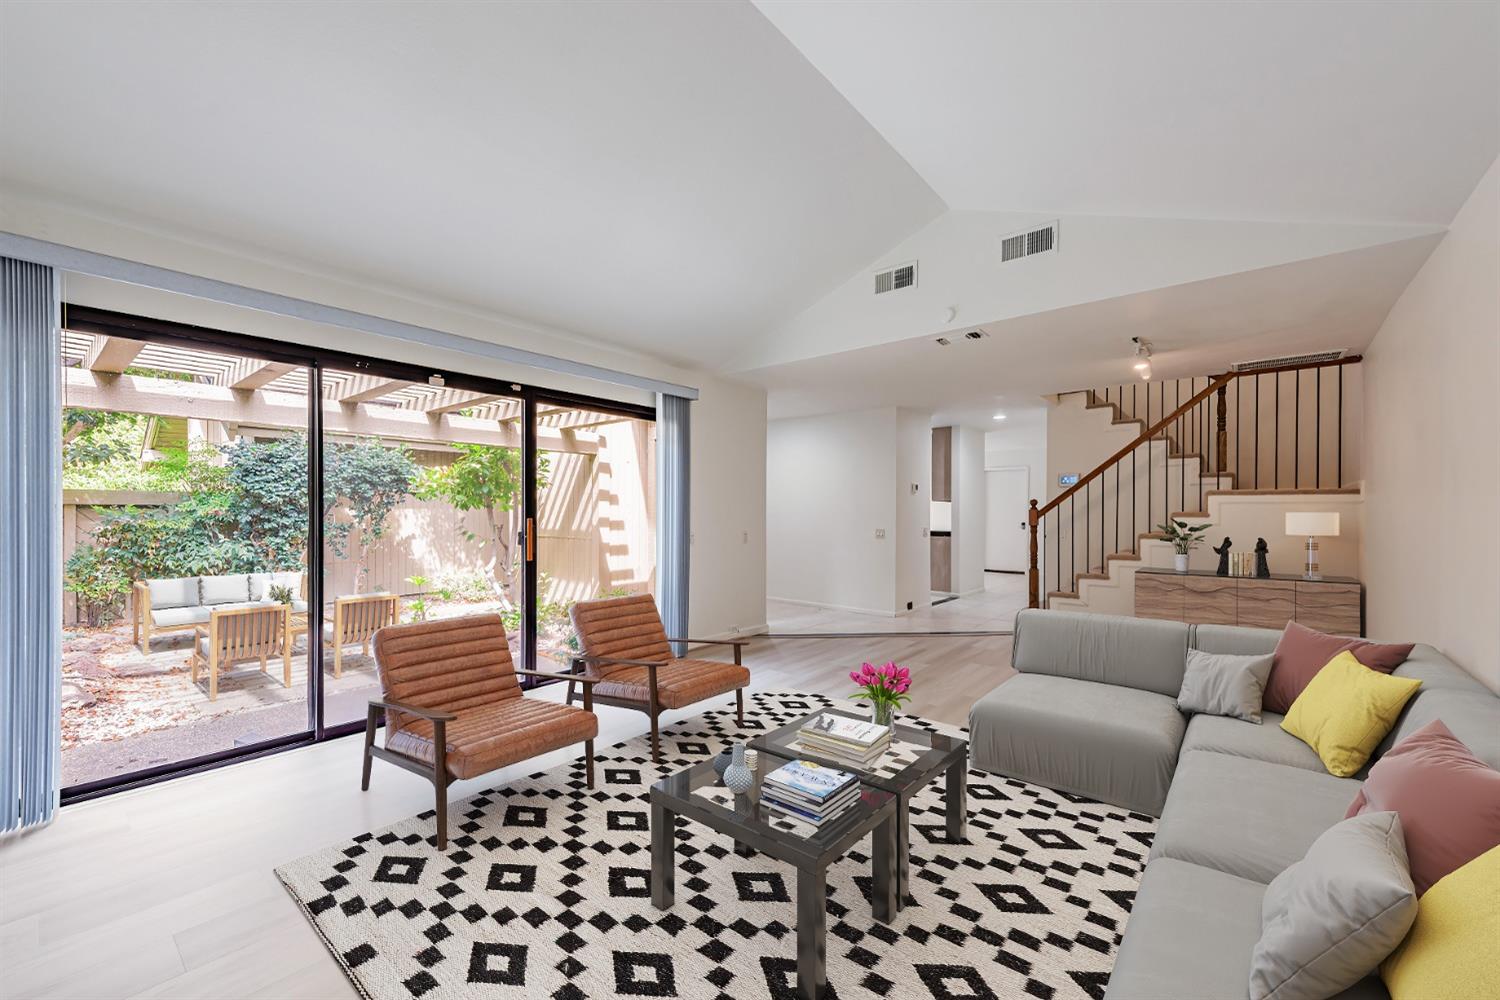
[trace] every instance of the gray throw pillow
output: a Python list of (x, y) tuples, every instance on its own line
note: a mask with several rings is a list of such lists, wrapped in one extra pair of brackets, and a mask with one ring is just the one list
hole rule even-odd
[(1177, 700), (1179, 709), (1185, 713), (1227, 716), (1261, 724), (1262, 696), (1273, 665), (1273, 654), (1243, 655), (1209, 653), (1189, 649), (1182, 685)]
[(1270, 883), (1262, 900), (1262, 935), (1253, 952), (1249, 984), (1250, 1000), (1325, 1000), (1354, 985), (1375, 970), (1404, 939), (1417, 915), (1417, 897), (1410, 875), (1400, 819), (1396, 812), (1364, 813), (1334, 825), (1316, 840), (1303, 859), (1285, 870)]

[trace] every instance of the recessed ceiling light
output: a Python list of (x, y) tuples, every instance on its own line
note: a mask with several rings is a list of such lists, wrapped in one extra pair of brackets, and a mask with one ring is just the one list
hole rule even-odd
[(1002, 421), (1006, 419), (1006, 414), (1002, 413), (997, 413), (993, 415), (993, 419), (997, 421)]

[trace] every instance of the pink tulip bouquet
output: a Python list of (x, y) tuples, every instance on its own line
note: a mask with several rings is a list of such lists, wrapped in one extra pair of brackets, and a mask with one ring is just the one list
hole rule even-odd
[(897, 710), (909, 700), (908, 692), (911, 685), (910, 669), (888, 662), (878, 668), (867, 662), (858, 671), (851, 671), (849, 676), (860, 688), (852, 697), (855, 701), (871, 703), (873, 721), (882, 725), (892, 725)]

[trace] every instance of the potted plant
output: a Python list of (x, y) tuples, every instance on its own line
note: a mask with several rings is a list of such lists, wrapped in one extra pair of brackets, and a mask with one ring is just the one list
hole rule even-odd
[(1209, 522), (1198, 526), (1189, 526), (1185, 521), (1173, 519), (1158, 526), (1175, 548), (1174, 567), (1177, 572), (1183, 573), (1187, 572), (1190, 551), (1202, 541), (1202, 535), (1212, 526)]

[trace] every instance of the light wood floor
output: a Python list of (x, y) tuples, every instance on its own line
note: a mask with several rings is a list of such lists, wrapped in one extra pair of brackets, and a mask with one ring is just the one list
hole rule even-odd
[[(358, 790), (360, 742), (356, 736), (66, 808), (54, 825), (0, 845), (0, 998), (180, 997), (349, 998), (356, 995), (272, 872), (273, 867), (363, 831), (381, 827), (431, 807), (429, 784), (378, 761), (370, 793)], [(1010, 638), (998, 636), (886, 636), (854, 639), (759, 639), (745, 653), (757, 690), (803, 691), (845, 696), (851, 691), (846, 673), (864, 660), (894, 660), (912, 668), (917, 680), (911, 712), (962, 726), (973, 701), (1010, 676)], [(885, 622), (893, 628), (1009, 628), (995, 614), (1011, 598), (991, 594)], [(614, 743), (643, 731), (643, 714), (601, 709), (601, 743)], [(817, 631), (861, 631), (872, 618), (814, 611)], [(507, 779), (504, 771), (452, 787), (454, 799)], [(570, 750), (513, 768), (517, 775), (564, 761)], [(988, 625), (948, 623), (971, 615)], [(667, 722), (695, 713), (690, 709), (667, 716)]]

